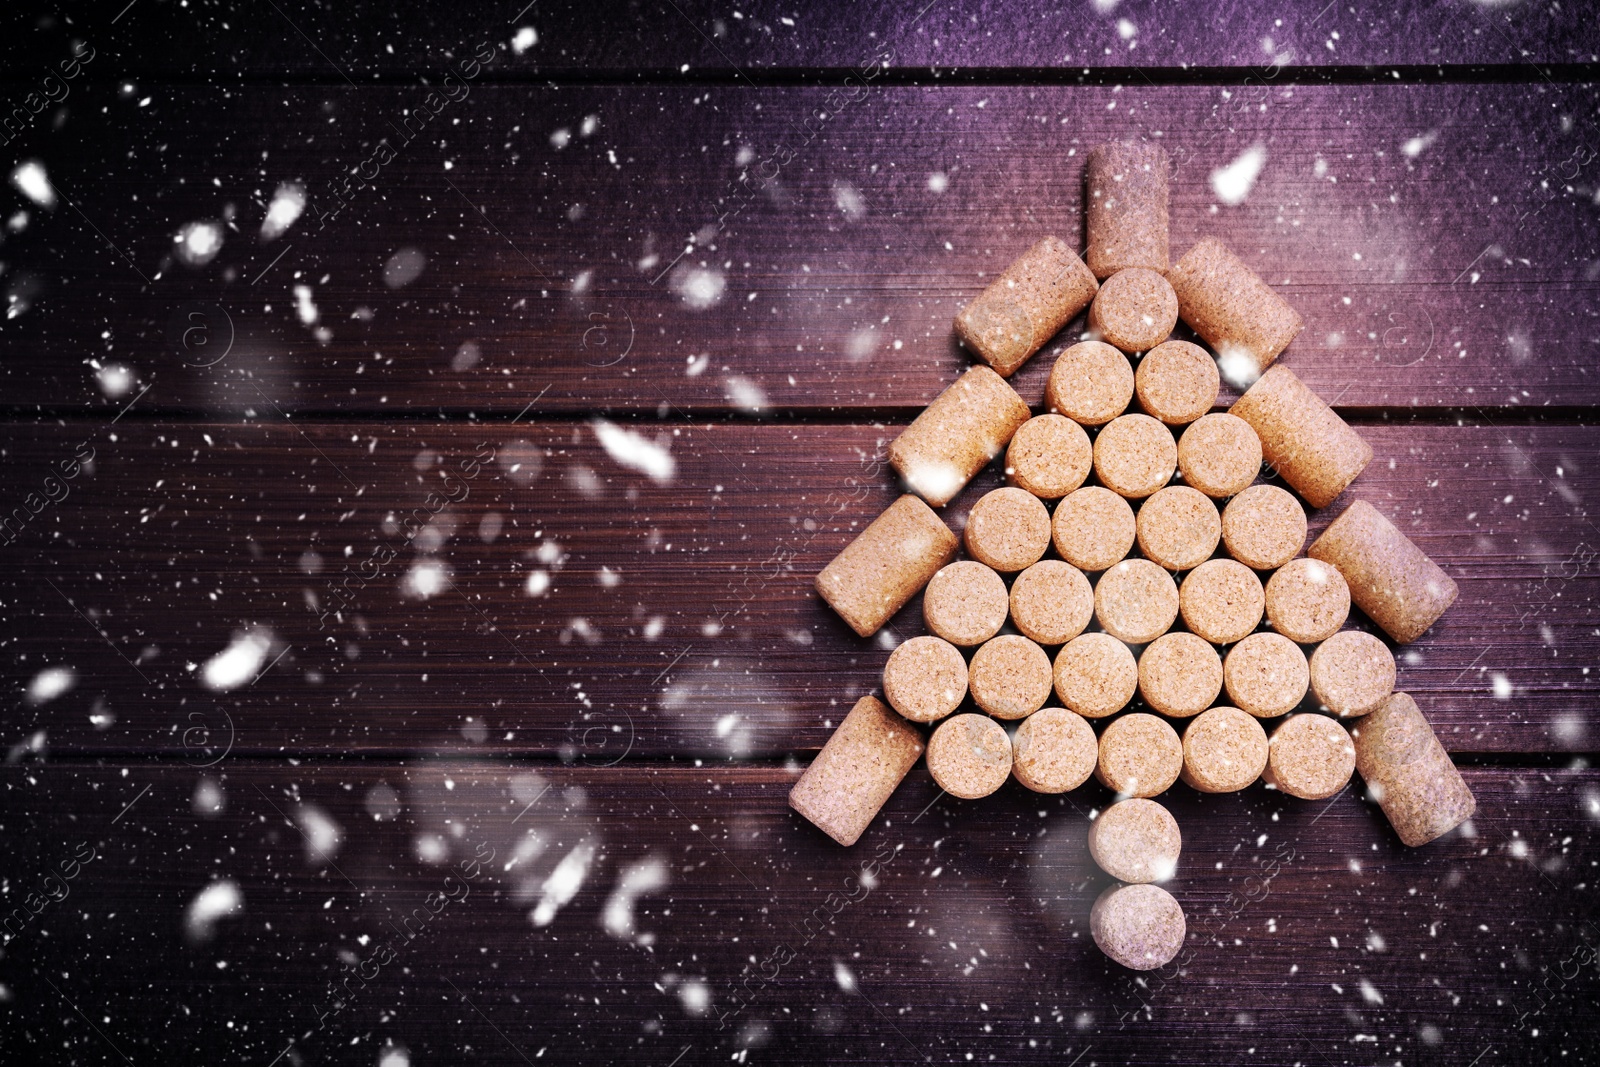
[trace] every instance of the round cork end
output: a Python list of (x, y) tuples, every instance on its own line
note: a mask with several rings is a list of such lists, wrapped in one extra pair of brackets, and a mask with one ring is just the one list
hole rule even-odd
[(1221, 522), (1222, 539), (1229, 555), (1249, 567), (1259, 570), (1273, 570), (1289, 562), (1303, 547), (1307, 534), (1307, 519), (1302, 505), (1292, 494), (1277, 486), (1261, 484), (1249, 486), (1229, 501), (1223, 512)]
[(1061, 645), (1079, 635), (1092, 619), (1094, 608), (1094, 595), (1087, 578), (1074, 565), (1058, 560), (1041, 560), (1023, 571), (1014, 581), (1010, 593), (1010, 615), (1017, 628), (1028, 638), (1043, 645)]
[(1032, 418), (1021, 426), (1012, 437), (1006, 453), (1006, 473), (1009, 484), (1043, 499), (1052, 500), (1062, 497), (1081, 486), (1088, 476), (1092, 465), (1092, 445), (1082, 427), (1070, 419), (1058, 414), (1046, 414)]
[(1225, 498), (1241, 492), (1254, 481), (1261, 468), (1262, 448), (1257, 432), (1243, 419), (1227, 413), (1206, 414), (1185, 429), (1178, 443), (1177, 452), (1178, 467), (1187, 483), (1210, 497)]
[(1396, 664), (1391, 652), (1379, 638), (1365, 632), (1348, 630), (1337, 633), (1314, 648), (1309, 660), (1310, 684), (1313, 693), (1323, 708), (1343, 718), (1362, 716), (1376, 710), (1393, 692), (1396, 679)]
[(1186, 486), (1168, 486), (1157, 491), (1143, 502), (1136, 517), (1137, 541), (1145, 557), (1170, 570), (1187, 571), (1209, 559), (1219, 543), (1221, 535), (1221, 520), (1215, 505), (1205, 494)]
[(1266, 767), (1268, 758), (1268, 739), (1258, 720), (1236, 708), (1218, 707), (1204, 712), (1189, 724), (1183, 735), (1184, 766), (1181, 779), (1199, 792), (1218, 793), (1239, 791), (1256, 782)]
[(1136, 520), (1133, 510), (1126, 500), (1107, 489), (1098, 486), (1080, 488), (1057, 504), (1052, 523), (1053, 542), (1058, 553), (1068, 562), (1084, 571), (1093, 572), (1103, 571), (1126, 557), (1136, 538)]
[(1101, 734), (1096, 772), (1098, 781), (1117, 792), (1132, 797), (1151, 797), (1166, 791), (1178, 778), (1183, 766), (1183, 746), (1171, 725), (1156, 716), (1144, 713), (1130, 713), (1111, 722)]
[(1087, 341), (1069, 347), (1061, 355), (1052, 369), (1047, 385), (1046, 402), (1050, 410), (1083, 425), (1097, 426), (1106, 424), (1126, 410), (1134, 392), (1134, 372), (1126, 356), (1116, 348), (1099, 341)]
[(1278, 790), (1300, 799), (1317, 800), (1328, 798), (1342, 790), (1349, 781), (1356, 764), (1355, 748), (1345, 728), (1336, 721), (1319, 714), (1298, 714), (1287, 717), (1270, 737), (1266, 781)]
[(1268, 622), (1273, 629), (1296, 642), (1310, 644), (1324, 641), (1338, 631), (1347, 619), (1350, 607), (1350, 592), (1342, 574), (1332, 565), (1308, 558), (1290, 560), (1272, 574), (1265, 585), (1265, 611)]
[(1091, 932), (1096, 944), (1106, 956), (1123, 966), (1136, 971), (1154, 970), (1170, 962), (1180, 951), (1186, 936), (1186, 925), (1182, 908), (1170, 893), (1158, 886), (1149, 884), (1113, 886), (1102, 893), (1091, 909)]
[(884, 669), (883, 682), (886, 699), (901, 716), (914, 722), (929, 723), (949, 715), (964, 700), (968, 685), (968, 671), (965, 659), (957, 648), (941, 638), (930, 636), (917, 636), (899, 645), (891, 654)]
[(1293, 641), (1276, 633), (1256, 633), (1244, 638), (1230, 650), (1224, 661), (1224, 685), (1230, 699), (1237, 707), (1259, 718), (1270, 718), (1285, 714), (1294, 709), (1304, 697), (1309, 683), (1309, 670), (1305, 655)]
[(1187, 718), (1198, 714), (1210, 707), (1220, 693), (1223, 682), (1223, 661), (1210, 643), (1191, 633), (1174, 632), (1159, 637), (1146, 648), (1138, 660), (1139, 690), (1148, 704), (1158, 712), (1172, 717)]
[(1095, 614), (1103, 629), (1112, 636), (1130, 644), (1147, 644), (1168, 631), (1177, 617), (1180, 604), (1179, 590), (1170, 574), (1156, 563), (1142, 559), (1127, 559), (1104, 572), (1095, 587)]
[(1138, 673), (1133, 654), (1123, 642), (1105, 633), (1082, 634), (1065, 645), (1057, 654), (1054, 665), (1054, 682), (1057, 695), (1065, 706), (1085, 718), (1101, 718), (1120, 710), (1132, 699), (1137, 687)]
[(974, 701), (988, 713), (1002, 719), (1020, 719), (1038, 710), (1049, 696), (1053, 679), (1050, 659), (1043, 649), (1028, 638), (1016, 635), (1004, 635), (991, 639), (973, 654), (969, 670), (969, 685)]
[(1067, 792), (1083, 784), (1093, 772), (1098, 756), (1098, 743), (1092, 728), (1081, 716), (1061, 708), (1045, 708), (1028, 717), (1018, 727), (1013, 737), (1013, 776), (1024, 786), (1034, 792), (1056, 794)]
[(1174, 874), (1181, 850), (1181, 835), (1177, 822), (1166, 808), (1154, 801), (1141, 798), (1131, 798), (1113, 804), (1100, 813), (1091, 824), (1087, 840), (1091, 856), (1106, 873), (1123, 882), (1138, 884), (1165, 881)]
[(1121, 270), (1102, 283), (1090, 306), (1088, 325), (1107, 342), (1125, 352), (1136, 353), (1153, 349), (1170, 335), (1178, 318), (1178, 301), (1174, 291), (1163, 275), (1153, 270), (1135, 267)]
[(1022, 570), (1042, 557), (1051, 541), (1051, 518), (1043, 503), (1033, 494), (1014, 487), (1004, 487), (990, 492), (979, 499), (969, 513), (964, 534), (964, 543), (970, 555), (997, 571), (1010, 572)]
[(1220, 391), (1220, 377), (1216, 362), (1203, 348), (1189, 342), (1173, 340), (1157, 345), (1142, 358), (1135, 372), (1135, 388), (1139, 403), (1145, 412), (1170, 426), (1186, 425), (1206, 414), (1215, 403)]
[(1126, 498), (1141, 499), (1150, 496), (1169, 482), (1176, 467), (1177, 451), (1171, 433), (1161, 422), (1146, 415), (1131, 414), (1118, 417), (1101, 429), (1094, 443), (1093, 462), (1095, 473), (1105, 487)]
[(947, 720), (934, 730), (927, 743), (926, 758), (930, 774), (938, 785), (948, 793), (961, 799), (978, 799), (997, 791), (1011, 773), (1012, 761), (1012, 746), (1004, 728), (992, 719), (979, 714), (963, 713)]
[(1180, 606), (1185, 625), (1194, 633), (1215, 644), (1230, 644), (1243, 640), (1253, 632), (1261, 620), (1265, 603), (1264, 590), (1258, 577), (1247, 567), (1233, 560), (1213, 559), (1200, 564), (1186, 576), (1180, 590)]
[(924, 592), (923, 612), (926, 625), (933, 634), (954, 645), (968, 647), (980, 644), (996, 634), (1006, 620), (1009, 600), (1004, 580), (992, 568), (975, 561), (959, 561), (943, 567), (930, 580)]

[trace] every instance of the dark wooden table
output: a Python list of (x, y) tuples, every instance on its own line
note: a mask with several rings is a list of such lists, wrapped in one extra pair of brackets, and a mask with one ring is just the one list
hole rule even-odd
[[(1587, 1063), (1600, 1056), (1599, 772), (1600, 528), (1600, 129), (1594, 84), (1600, 29), (1581, 3), (1228, 4), (1185, 13), (1145, 0), (1029, 12), (975, 0), (873, 6), (664, 3), (391, 5), (138, 1), (86, 10), (8, 10), (0, 39), (6, 174), (0, 247), (4, 737), (0, 1060), (9, 1063), (435, 1064), (825, 1062), (1412, 1064)], [(1186, 846), (1173, 889), (1189, 916), (1182, 967), (1135, 978), (1094, 949), (1086, 914), (1102, 886), (1084, 839), (1104, 789), (953, 802), (918, 767), (856, 849), (841, 850), (785, 807), (787, 789), (849, 705), (876, 685), (890, 641), (860, 641), (810, 592), (814, 573), (894, 496), (883, 447), (965, 364), (948, 324), (983, 282), (1043, 233), (1081, 239), (1082, 157), (1102, 139), (1159, 136), (1171, 154), (1174, 253), (1206, 233), (1224, 237), (1296, 306), (1308, 324), (1283, 359), (1371, 440), (1378, 457), (1350, 492), (1380, 506), (1461, 583), (1455, 609), (1400, 657), (1400, 687), (1417, 697), (1479, 798), (1471, 826), (1417, 851), (1402, 847), (1358, 782), (1330, 802), (1172, 791)], [(1209, 176), (1256, 146), (1266, 163), (1243, 204), (1219, 204)], [(1030, 404), (1073, 326), (1014, 380)], [(988, 471), (951, 508), (954, 524), (999, 475)], [(916, 600), (889, 627), (903, 639), (921, 626)]]

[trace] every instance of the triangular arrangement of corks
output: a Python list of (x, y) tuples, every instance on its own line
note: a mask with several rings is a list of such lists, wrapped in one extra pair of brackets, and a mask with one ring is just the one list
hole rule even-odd
[[(882, 699), (859, 700), (790, 793), (790, 805), (845, 847), (854, 843), (919, 757), (945, 792), (967, 800), (992, 794), (1010, 777), (1037, 793), (1065, 793), (1094, 776), (1119, 796), (1092, 824), (1088, 845), (1097, 864), (1118, 881), (1095, 901), (1090, 924), (1096, 944), (1116, 962), (1139, 971), (1164, 965), (1178, 953), (1187, 930), (1179, 901), (1157, 885), (1177, 869), (1181, 835), (1172, 814), (1153, 800), (1179, 780), (1202, 792), (1239, 791), (1259, 781), (1299, 799), (1331, 798), (1359, 771), (1405, 845), (1424, 845), (1471, 817), (1476, 802), (1413, 699), (1394, 690), (1396, 663), (1384, 641), (1345, 625), (1352, 601), (1397, 644), (1417, 639), (1457, 597), (1456, 583), (1375, 508), (1356, 498), (1305, 552), (1306, 511), (1334, 502), (1374, 456), (1366, 441), (1276, 358), (1303, 326), (1299, 314), (1218, 239), (1206, 238), (1168, 265), (1168, 156), (1154, 143), (1109, 143), (1086, 159), (1087, 263), (1057, 236), (1040, 239), (955, 318), (955, 333), (980, 361), (946, 389), (889, 446), (889, 459), (908, 489), (816, 576), (816, 590), (861, 637), (871, 636), (920, 590), (929, 634), (902, 642), (886, 661)], [(1006, 380), (1087, 306), (1090, 339), (1064, 349), (1049, 376), (1045, 415), (1032, 414)], [(936, 513), (1003, 452), (1007, 484), (974, 504), (960, 539)], [(1253, 383), (1227, 413), (1211, 413), (1220, 391), (1219, 366)], [(1215, 352), (1169, 337), (1179, 317)], [(1298, 495), (1256, 480), (1265, 460)], [(1153, 712), (1123, 712), (1138, 692)], [(1319, 710), (1297, 713), (1309, 689)], [(981, 712), (955, 714), (969, 695)], [(962, 542), (970, 559), (951, 562)]]

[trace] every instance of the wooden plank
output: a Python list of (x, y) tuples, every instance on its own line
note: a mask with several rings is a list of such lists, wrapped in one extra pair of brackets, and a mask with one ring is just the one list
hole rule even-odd
[[(1100, 786), (1049, 799), (1011, 785), (981, 803), (945, 800), (917, 767), (858, 847), (843, 851), (784, 807), (793, 768), (563, 768), (460, 756), (393, 763), (257, 764), (234, 757), (206, 770), (154, 762), (119, 768), (41, 761), (3, 771), (9, 908), (62, 891), (6, 943), (7, 1047), (55, 1047), (84, 1062), (151, 1061), (372, 1063), (391, 1041), (417, 1062), (724, 1062), (732, 1054), (777, 1063), (958, 1061), (1045, 1062), (1477, 1063), (1588, 1058), (1597, 1049), (1594, 880), (1600, 773), (1469, 768), (1479, 808), (1471, 833), (1406, 850), (1355, 788), (1323, 804), (1260, 791), (1206, 798), (1181, 787), (1168, 796), (1185, 838), (1173, 891), (1190, 924), (1182, 967), (1136, 978), (1106, 961), (1089, 941), (1087, 910), (1105, 883), (1086, 855), (1087, 816), (1110, 799)], [(240, 908), (186, 936), (186, 917), (200, 893), (231, 885)], [(557, 864), (592, 849), (564, 907), (540, 907)], [(625, 911), (609, 905), (626, 871), (646, 866), (657, 882)], [(82, 850), (75, 879), (49, 880)], [(870, 887), (859, 872), (877, 858)]]
[[(953, 313), (1040, 233), (1080, 233), (1081, 162), (1087, 147), (1112, 137), (1159, 133), (1178, 162), (1172, 204), (1175, 253), (1205, 233), (1223, 235), (1304, 314), (1308, 327), (1284, 357), (1315, 388), (1348, 409), (1424, 406), (1511, 408), (1594, 404), (1600, 220), (1592, 207), (1600, 133), (1586, 86), (1009, 87), (873, 88), (809, 134), (807, 115), (828, 105), (828, 89), (474, 87), (410, 145), (396, 129), (425, 94), (414, 87), (167, 88), (149, 98), (87, 83), (61, 131), (31, 130), (18, 157), (38, 156), (65, 200), (6, 237), (4, 286), (16, 297), (0, 335), (0, 378), (10, 410), (117, 412), (132, 392), (108, 397), (97, 372), (109, 362), (131, 369), (145, 410), (213, 415), (261, 406), (263, 391), (283, 410), (344, 413), (545, 412), (719, 410), (754, 401), (783, 411), (919, 409), (966, 360), (950, 339)], [(1244, 205), (1218, 206), (1208, 176), (1257, 144), (1267, 152), (1265, 170)], [(191, 223), (229, 218), (217, 256), (202, 268), (177, 262), (173, 237)], [(267, 204), (282, 183), (305, 186), (307, 213), (276, 241), (260, 235)], [(1016, 385), (1031, 402), (1041, 396), (1054, 347), (1025, 367)], [(397, 254), (423, 269), (408, 285), (385, 268)], [(368, 164), (372, 184), (345, 192), (340, 175)], [(763, 162), (786, 156), (774, 180), (758, 191)]]
[[(1022, 11), (965, 0), (849, 8), (822, 2), (741, 4), (736, 11), (703, 3), (636, 2), (595, 8), (536, 6), (508, 20), (516, 5), (471, 2), (443, 9), (402, 9), (362, 3), (331, 6), (297, 0), (212, 11), (159, 0), (144, 0), (134, 9), (71, 19), (41, 18), (9, 35), (0, 57), (18, 78), (84, 38), (100, 52), (86, 76), (225, 79), (282, 76), (336, 83), (440, 72), (484, 41), (500, 46), (507, 70), (523, 76), (679, 78), (847, 67), (887, 47), (899, 67), (1076, 69), (1146, 67), (1313, 67), (1593, 64), (1600, 37), (1577, 5), (1544, 4), (1478, 8), (1434, 1), (1391, 10), (1337, 3), (1289, 9), (1256, 0), (1223, 4), (1179, 15), (1152, 0)], [(523, 25), (537, 30), (534, 43), (513, 38)]]
[[(77, 687), (54, 701), (20, 706), (8, 730), (12, 743), (42, 731), (52, 751), (103, 754), (221, 748), (247, 753), (407, 754), (452, 748), (484, 729), (504, 752), (594, 757), (687, 754), (720, 761), (815, 750), (856, 696), (876, 689), (888, 646), (855, 637), (811, 591), (812, 576), (895, 495), (881, 454), (898, 426), (643, 420), (616, 429), (669, 450), (662, 481), (622, 466), (597, 443), (595, 423), (286, 423), (275, 416), (247, 423), (83, 423), (4, 427), (6, 509), (26, 507), (25, 492), (45, 493), (50, 467), (91, 449), (95, 471), (54, 486), (71, 494), (19, 527), (0, 586), (5, 618), (0, 683), (21, 694), (47, 666), (75, 670)], [(1465, 753), (1594, 753), (1600, 538), (1586, 510), (1598, 491), (1595, 427), (1362, 426), (1378, 456), (1354, 489), (1391, 516), (1462, 585), (1461, 600), (1428, 635), (1400, 655), (1400, 687), (1415, 694), (1452, 750)], [(261, 657), (226, 689), (207, 688), (208, 664), (251, 628), (261, 628)], [(956, 530), (975, 497), (1000, 483), (993, 467), (947, 509)], [(889, 625), (901, 640), (920, 631), (920, 602), (914, 600)], [(1313, 515), (1313, 534), (1343, 506)]]

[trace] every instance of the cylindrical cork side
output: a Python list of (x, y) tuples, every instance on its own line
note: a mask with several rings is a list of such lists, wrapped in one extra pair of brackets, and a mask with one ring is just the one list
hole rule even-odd
[(1152, 797), (1164, 792), (1177, 780), (1183, 766), (1183, 746), (1177, 734), (1168, 723), (1154, 715), (1136, 712), (1122, 716), (1111, 722), (1101, 735), (1096, 773), (1097, 781), (1117, 792), (1136, 797)]
[(942, 506), (955, 497), (973, 476), (1006, 448), (1013, 434), (1031, 415), (1027, 405), (1001, 377), (987, 367), (972, 367), (947, 388), (888, 446), (888, 458), (907, 486), (934, 506)]
[(1218, 707), (1204, 712), (1188, 724), (1183, 735), (1184, 760), (1181, 780), (1198, 791), (1211, 793), (1234, 792), (1244, 789), (1259, 779), (1268, 762), (1268, 739), (1258, 720), (1236, 708)]
[(1064, 560), (1086, 572), (1103, 571), (1124, 559), (1135, 542), (1137, 529), (1135, 513), (1124, 498), (1101, 486), (1085, 486), (1068, 495), (1057, 506), (1052, 521), (1052, 535), (1055, 548)]
[(924, 621), (933, 634), (957, 646), (976, 646), (994, 636), (1006, 622), (1010, 598), (1003, 579), (992, 569), (977, 561), (965, 560), (949, 564), (938, 571), (928, 583), (923, 598)]
[(1091, 856), (1102, 870), (1121, 881), (1135, 884), (1165, 881), (1174, 874), (1181, 851), (1181, 835), (1177, 822), (1166, 808), (1154, 801), (1142, 798), (1130, 798), (1112, 804), (1099, 814), (1090, 825), (1088, 844)]
[(1067, 243), (1050, 235), (1037, 242), (1017, 259), (957, 316), (953, 326), (958, 339), (999, 374), (1008, 377), (1090, 303), (1098, 290), (1097, 280)]
[(1416, 545), (1366, 501), (1355, 500), (1308, 549), (1309, 556), (1335, 566), (1346, 579), (1352, 600), (1396, 641), (1404, 644), (1421, 636), (1458, 597), (1457, 584)]
[(963, 537), (967, 551), (975, 559), (998, 571), (1008, 573), (1022, 570), (1038, 561), (1049, 547), (1051, 539), (1051, 518), (1047, 509), (1038, 497), (1022, 489), (1008, 486), (989, 491), (975, 503), (969, 513)]
[(1001, 635), (984, 644), (973, 655), (969, 669), (969, 686), (973, 699), (981, 708), (998, 718), (1010, 720), (1023, 718), (1037, 711), (1049, 697), (1053, 681), (1052, 665), (1048, 656), (1036, 643), (1020, 635)]
[(824, 568), (815, 579), (815, 589), (859, 636), (870, 636), (914, 596), (951, 557), (959, 543), (956, 536), (926, 504), (912, 495), (903, 496), (894, 502)]
[(1289, 795), (1308, 800), (1327, 799), (1342, 790), (1348, 782), (1355, 767), (1355, 750), (1348, 732), (1338, 722), (1319, 714), (1302, 713), (1287, 717), (1274, 731), (1269, 740), (1268, 764), (1262, 778), (1271, 786)]
[(1022, 634), (1042, 645), (1061, 645), (1081, 634), (1093, 617), (1094, 595), (1087, 578), (1072, 564), (1059, 560), (1045, 559), (1034, 564), (1019, 574), (1013, 583), (1009, 599), (1011, 618)]
[(1170, 962), (1181, 950), (1186, 934), (1186, 924), (1182, 908), (1171, 894), (1161, 887), (1153, 884), (1115, 885), (1102, 893), (1091, 908), (1091, 932), (1096, 944), (1106, 956), (1125, 967), (1138, 971), (1154, 970)]
[(1165, 275), (1177, 295), (1180, 317), (1216, 351), (1226, 368), (1239, 352), (1248, 357), (1257, 373), (1266, 370), (1302, 328), (1303, 320), (1280, 296), (1219, 240), (1207, 237), (1196, 243)]
[(1286, 366), (1269, 368), (1228, 411), (1250, 424), (1259, 435), (1263, 458), (1315, 509), (1329, 505), (1361, 472), (1374, 456), (1369, 444)]
[(789, 805), (843, 846), (853, 845), (925, 749), (920, 733), (873, 696), (864, 696), (857, 702), (789, 793)]
[(1085, 203), (1088, 267), (1097, 278), (1106, 278), (1125, 268), (1140, 267), (1163, 273), (1169, 268), (1168, 155), (1160, 145), (1150, 142), (1115, 142), (1099, 145), (1089, 154), (1085, 168)]
[(1216, 402), (1220, 391), (1220, 376), (1215, 360), (1202, 348), (1187, 341), (1169, 340), (1148, 351), (1140, 361), (1135, 373), (1135, 390), (1140, 404), (1146, 413), (1170, 426), (1185, 425), (1205, 415)]
[(1010, 775), (1012, 766), (1012, 748), (1010, 739), (1000, 724), (984, 715), (965, 713), (951, 717), (934, 730), (927, 747), (927, 764), (931, 775), (942, 789), (959, 799), (977, 799), (995, 792)]
[(1307, 533), (1307, 519), (1302, 505), (1291, 493), (1277, 486), (1262, 484), (1248, 487), (1231, 500), (1223, 510), (1221, 522), (1223, 542), (1229, 554), (1237, 561), (1257, 570), (1274, 570), (1294, 558), (1304, 544)]
[(1100, 426), (1125, 412), (1135, 387), (1135, 374), (1126, 356), (1111, 345), (1098, 341), (1085, 341), (1071, 346), (1061, 353), (1052, 369), (1047, 382), (1045, 398), (1049, 410), (1086, 426)]
[(1090, 473), (1092, 461), (1092, 445), (1082, 426), (1059, 414), (1045, 414), (1030, 419), (1013, 436), (1006, 453), (1006, 476), (1010, 484), (1047, 500), (1059, 499), (1081, 486)]
[(1434, 840), (1473, 816), (1476, 800), (1411, 696), (1398, 692), (1352, 728), (1357, 768), (1403, 843), (1413, 848)]
[(1093, 730), (1081, 716), (1062, 708), (1044, 708), (1022, 721), (1013, 736), (1013, 776), (1025, 787), (1035, 792), (1053, 794), (1067, 792), (1083, 784), (1093, 772), (1098, 756), (1098, 742)]

